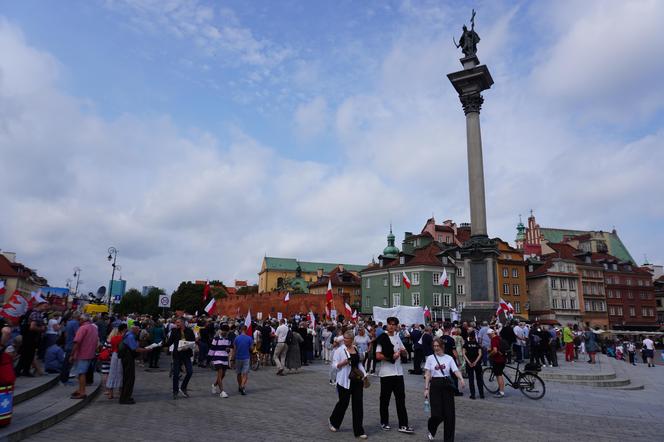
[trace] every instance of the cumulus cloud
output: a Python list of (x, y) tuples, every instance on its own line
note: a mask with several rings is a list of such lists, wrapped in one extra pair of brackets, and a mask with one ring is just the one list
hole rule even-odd
[(294, 120), (296, 133), (303, 141), (308, 141), (324, 132), (328, 123), (328, 107), (325, 99), (319, 96), (305, 103), (300, 104), (295, 111)]

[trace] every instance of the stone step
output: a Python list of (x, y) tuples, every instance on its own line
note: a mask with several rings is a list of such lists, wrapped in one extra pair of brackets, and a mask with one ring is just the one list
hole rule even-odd
[(18, 441), (56, 424), (85, 406), (101, 391), (101, 380), (97, 378), (95, 384), (87, 388), (88, 396), (83, 400), (70, 399), (70, 395), (75, 388), (71, 386), (59, 386), (47, 389), (36, 395), (15, 405), (10, 425), (0, 430), (0, 441)]
[(548, 380), (555, 381), (559, 380), (584, 381), (582, 380), (591, 381), (600, 381), (616, 379), (616, 373), (604, 373), (600, 374), (594, 373), (568, 373), (564, 372), (560, 373), (551, 372), (547, 373), (542, 373), (541, 371), (540, 375), (543, 379)]
[(15, 406), (36, 396), (57, 385), (58, 381), (58, 375), (49, 375), (31, 378), (27, 377), (18, 377), (15, 384), (14, 391), (13, 404)]
[(630, 385), (631, 381), (627, 378), (618, 379), (620, 378), (601, 380), (595, 380), (573, 379), (549, 379), (545, 378), (547, 381), (567, 384), (588, 386), (597, 387), (609, 388), (624, 387)]

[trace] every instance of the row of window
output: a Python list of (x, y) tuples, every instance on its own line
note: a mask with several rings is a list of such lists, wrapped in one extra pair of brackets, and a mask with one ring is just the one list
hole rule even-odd
[[(452, 307), (452, 298), (450, 294), (433, 293), (433, 307)], [(411, 306), (420, 306), (420, 292), (415, 292), (411, 294)], [(402, 305), (401, 300), (401, 293), (392, 293), (392, 306), (397, 306)], [(383, 306), (388, 307), (388, 298), (383, 296)], [(371, 297), (367, 295), (366, 300), (367, 305), (371, 305)]]
[(590, 283), (587, 282), (583, 283), (583, 293), (587, 295), (593, 294), (594, 295), (600, 294), (604, 295), (604, 288), (603, 284), (599, 283)]
[(604, 301), (590, 301), (586, 300), (584, 303), (585, 309), (586, 311), (605, 312), (606, 310), (606, 305)]
[[(402, 273), (392, 273), (392, 287), (400, 287), (402, 282)], [(420, 272), (410, 272), (410, 279), (411, 285), (420, 285)], [(432, 285), (439, 285), (442, 274), (443, 273), (435, 272), (432, 275)], [(463, 268), (456, 268), (456, 275), (459, 277), (464, 277)], [(366, 278), (365, 287), (370, 290), (371, 287), (371, 278)], [(384, 288), (388, 286), (388, 278), (386, 275), (382, 280)]]
[[(641, 312), (641, 317), (655, 317), (655, 309), (650, 307), (642, 307)], [(609, 306), (609, 314), (613, 316), (623, 316), (623, 308), (619, 307)], [(629, 306), (629, 317), (636, 317), (636, 308), (633, 306)]]
[[(504, 278), (508, 278), (509, 276), (509, 268), (507, 267), (503, 267), (502, 272)], [(512, 268), (512, 272), (511, 273), (513, 278), (518, 278), (519, 276), (519, 272), (517, 268)]]
[(564, 298), (560, 299), (554, 298), (552, 300), (552, 307), (555, 309), (565, 309), (576, 310), (577, 308), (577, 304), (575, 299), (568, 299)]
[[(520, 294), (520, 287), (517, 283), (512, 285), (512, 290), (511, 294), (515, 296), (519, 296)], [(510, 293), (510, 286), (508, 283), (504, 283), (503, 286), (503, 294), (505, 295), (509, 295)]]
[[(607, 292), (607, 298), (613, 298), (620, 299), (622, 296), (622, 292), (619, 290), (608, 289)], [(653, 299), (653, 294), (649, 292), (639, 292), (640, 299)], [(627, 299), (634, 299), (634, 293), (630, 290), (626, 291)]]
[(576, 291), (577, 287), (577, 280), (573, 278), (568, 278), (550, 277), (550, 285), (552, 289), (568, 290), (572, 291)]
[(582, 275), (585, 277), (601, 278), (602, 277), (602, 273), (601, 271), (591, 270), (584, 270), (586, 269), (582, 270)]
[(617, 285), (622, 284), (630, 286), (632, 285), (643, 286), (650, 286), (650, 280), (646, 279), (636, 279), (634, 280), (630, 278), (622, 278), (618, 276), (608, 276), (605, 278), (606, 284), (615, 284)]

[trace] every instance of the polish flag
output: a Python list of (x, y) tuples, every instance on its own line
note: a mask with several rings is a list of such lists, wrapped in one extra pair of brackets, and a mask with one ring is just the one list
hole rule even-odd
[(216, 301), (213, 297), (205, 307), (205, 312), (210, 316), (212, 316), (214, 311), (216, 307)]
[(42, 290), (40, 290), (36, 292), (32, 290), (30, 300), (28, 304), (28, 308), (32, 308), (37, 305), (41, 303), (47, 303), (47, 302), (43, 297), (41, 291)]
[(352, 317), (352, 309), (348, 303), (344, 303), (345, 313), (346, 311), (347, 317)]
[(6, 291), (5, 286), (5, 281), (0, 280), (0, 295), (4, 295)]
[(247, 334), (248, 336), (252, 336), (253, 335), (252, 328), (252, 322), (250, 310), (249, 309), (247, 315), (245, 318), (244, 325), (247, 326)]
[(440, 285), (447, 287), (449, 286), (449, 278), (445, 268), (444, 267), (443, 272), (440, 281)]
[(290, 300), (290, 292), (287, 292), (287, 293), (283, 301), (283, 302), (287, 304)]
[(501, 298), (500, 299), (498, 308), (496, 312), (496, 316), (498, 316), (502, 311), (506, 316), (508, 315), (510, 311), (510, 307), (508, 303), (506, 302)]
[(0, 316), (1, 316), (14, 323), (17, 323), (22, 315), (26, 313), (28, 309), (28, 301), (22, 296), (17, 289), (2, 308), (0, 312)]
[(425, 305), (424, 310), (424, 317), (427, 318), (431, 318), (431, 313), (427, 305), (426, 307)]
[(357, 320), (358, 316), (357, 312), (355, 309), (352, 314), (352, 318), (353, 320)]
[(333, 299), (333, 295), (332, 288), (331, 279), (328, 280), (328, 285), (326, 295), (326, 302), (328, 305), (332, 303)]
[(404, 284), (407, 287), (405, 288), (410, 288), (411, 286), (411, 282), (409, 278), (408, 277), (405, 272), (402, 272), (402, 277)]
[(211, 288), (208, 280), (206, 283), (203, 290), (203, 301), (206, 302), (210, 293)]
[(309, 313), (309, 319), (311, 323), (311, 328), (314, 329), (315, 329), (315, 317), (314, 313), (310, 310)]

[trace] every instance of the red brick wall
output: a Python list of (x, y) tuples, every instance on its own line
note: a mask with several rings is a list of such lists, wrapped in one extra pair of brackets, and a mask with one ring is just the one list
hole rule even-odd
[[(258, 312), (262, 312), (263, 318), (267, 318), (270, 315), (275, 318), (278, 312), (290, 315), (298, 312), (307, 313), (310, 309), (315, 313), (323, 314), (325, 311), (325, 294), (290, 294), (290, 301), (287, 305), (283, 302), (286, 292), (270, 292), (270, 293), (239, 295), (234, 295), (224, 299), (219, 300), (217, 304), (217, 314), (231, 316), (236, 316), (238, 309), (241, 316), (245, 315), (250, 308), (253, 319)], [(334, 294), (333, 305), (339, 314), (344, 314), (344, 302), (342, 297)]]

